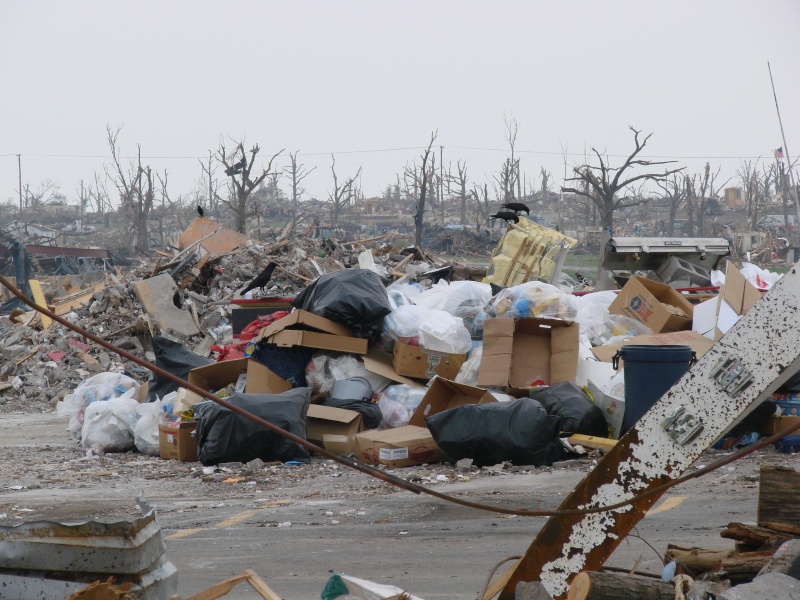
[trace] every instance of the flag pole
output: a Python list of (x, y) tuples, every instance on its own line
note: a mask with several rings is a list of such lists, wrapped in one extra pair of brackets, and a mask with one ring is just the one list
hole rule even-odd
[(790, 183), (790, 195), (794, 203), (799, 225), (800, 223), (800, 204), (798, 201), (796, 194), (796, 189), (793, 174), (792, 164), (783, 126), (777, 97), (775, 89), (774, 82), (769, 61), (768, 62), (768, 69), (778, 118), (783, 142), (783, 149), (787, 160)]

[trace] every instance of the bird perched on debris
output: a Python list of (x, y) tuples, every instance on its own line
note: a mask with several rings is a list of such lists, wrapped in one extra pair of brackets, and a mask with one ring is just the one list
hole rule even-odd
[(227, 176), (232, 176), (239, 173), (247, 166), (247, 162), (246, 157), (242, 157), (242, 159), (230, 167), (226, 168), (225, 172)]
[(201, 218), (204, 217), (204, 210), (202, 206), (198, 204), (196, 208), (198, 214)]
[(275, 262), (270, 262), (262, 272), (250, 282), (247, 286), (241, 293), (242, 296), (249, 291), (258, 288), (263, 288), (268, 284), (277, 265)]
[(501, 211), (497, 213), (489, 216), (493, 219), (502, 219), (508, 221), (506, 222), (510, 221), (515, 223), (519, 223), (519, 218), (516, 213), (512, 212)]
[(518, 214), (524, 211), (526, 215), (530, 215), (530, 210), (525, 204), (521, 203), (507, 203), (502, 205), (502, 208), (505, 208), (515, 212), (517, 214)]

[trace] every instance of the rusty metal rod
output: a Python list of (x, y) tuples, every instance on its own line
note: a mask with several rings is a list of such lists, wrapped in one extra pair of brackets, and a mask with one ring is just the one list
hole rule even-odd
[(537, 517), (553, 517), (589, 514), (616, 510), (635, 503), (654, 494), (658, 494), (687, 481), (700, 477), (748, 455), (793, 433), (800, 430), (800, 423), (759, 441), (688, 475), (673, 480), (636, 496), (628, 500), (605, 506), (577, 510), (553, 511), (503, 508), (470, 501), (448, 495), (426, 487), (417, 485), (391, 474), (372, 467), (354, 459), (337, 455), (324, 449), (214, 395), (207, 391), (176, 376), (145, 360), (140, 358), (73, 324), (48, 309), (37, 304), (25, 296), (6, 277), (0, 276), (0, 283), (22, 302), (35, 310), (113, 352), (172, 381), (178, 385), (196, 393), (314, 452), (347, 466), (388, 483), (417, 494), (425, 494), (449, 502), (470, 508), (502, 514)]

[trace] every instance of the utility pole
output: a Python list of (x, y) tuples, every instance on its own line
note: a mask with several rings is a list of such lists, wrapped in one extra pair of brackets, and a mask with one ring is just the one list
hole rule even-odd
[(770, 64), (768, 60), (768, 68), (778, 118), (782, 136), (784, 153), (786, 157), (788, 165), (788, 171), (791, 187), (790, 193), (793, 201), (798, 219), (800, 222), (800, 203), (797, 198), (796, 193), (796, 186), (794, 180), (791, 160), (783, 126), (775, 88)]
[(18, 162), (18, 178), (19, 192), (20, 214), (20, 218), (22, 218), (23, 204), (22, 196), (22, 192), (21, 163), (21, 154), (17, 154)]
[(441, 208), (441, 212), (442, 226), (446, 225), (445, 224), (445, 211), (444, 206), (443, 183), (443, 146), (440, 145), (440, 162), (439, 169), (440, 173), (439, 182), (439, 199)]

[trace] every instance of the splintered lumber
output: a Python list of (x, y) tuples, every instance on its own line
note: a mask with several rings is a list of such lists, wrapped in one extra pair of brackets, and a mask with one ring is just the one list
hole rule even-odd
[(731, 522), (720, 534), (723, 538), (735, 540), (757, 548), (765, 547), (777, 547), (783, 542), (793, 537), (789, 534), (762, 527), (735, 522)]
[(601, 449), (605, 451), (609, 450), (615, 446), (617, 442), (617, 440), (606, 438), (602, 438), (594, 436), (590, 436), (581, 434), (574, 434), (566, 440), (573, 445), (578, 445), (589, 448), (596, 449)]
[(235, 587), (239, 584), (246, 581), (264, 600), (281, 600), (280, 596), (273, 591), (253, 570), (249, 569), (242, 573), (212, 586), (188, 598), (188, 600), (215, 600), (227, 594)]
[(714, 570), (715, 566), (720, 561), (731, 557), (735, 554), (734, 550), (703, 548), (693, 547), (674, 544), (668, 544), (664, 559), (666, 563), (673, 561), (683, 566), (684, 570), (697, 575)]
[(800, 504), (796, 500), (800, 494), (800, 473), (791, 468), (779, 466), (762, 466), (760, 472), (760, 479), (757, 520), (759, 526), (800, 536)]
[(571, 582), (566, 600), (640, 600), (644, 598), (651, 600), (675, 600), (675, 590), (673, 585), (656, 579), (637, 576), (630, 576), (605, 572), (583, 572), (578, 574)]

